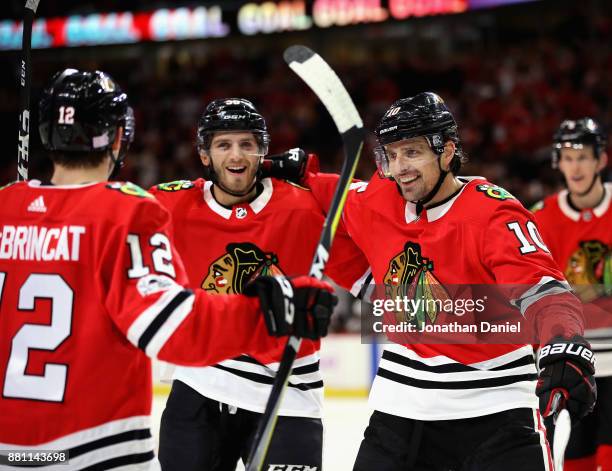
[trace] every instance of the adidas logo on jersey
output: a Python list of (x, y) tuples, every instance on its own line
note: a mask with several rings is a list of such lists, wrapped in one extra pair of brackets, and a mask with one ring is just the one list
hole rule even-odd
[(41, 195), (31, 202), (27, 209), (27, 211), (34, 212), (45, 212), (48, 210), (47, 209), (44, 202), (43, 196)]

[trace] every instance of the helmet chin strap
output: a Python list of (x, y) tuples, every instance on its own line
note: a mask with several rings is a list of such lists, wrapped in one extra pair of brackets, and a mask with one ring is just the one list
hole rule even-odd
[(112, 149), (109, 150), (110, 164), (110, 168), (108, 174), (108, 179), (114, 179), (118, 174), (120, 169), (123, 165), (125, 159), (118, 155), (116, 156)]
[(570, 194), (573, 194), (579, 197), (583, 197), (588, 195), (593, 189), (595, 185), (600, 177), (600, 173), (598, 171), (594, 176), (591, 183), (585, 192), (575, 193), (570, 192)]
[(420, 215), (425, 205), (433, 199), (439, 190), (444, 180), (449, 172), (442, 169), (440, 162), (440, 158), (438, 158), (438, 165), (440, 172), (438, 179), (436, 183), (430, 192), (423, 198), (417, 201), (412, 201), (412, 203), (416, 204), (416, 213), (418, 217)]

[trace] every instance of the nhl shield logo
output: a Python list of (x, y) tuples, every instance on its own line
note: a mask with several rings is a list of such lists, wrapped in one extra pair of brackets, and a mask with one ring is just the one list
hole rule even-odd
[(235, 213), (235, 217), (238, 219), (244, 219), (247, 215), (247, 209), (243, 207), (238, 207), (240, 208), (236, 208)]

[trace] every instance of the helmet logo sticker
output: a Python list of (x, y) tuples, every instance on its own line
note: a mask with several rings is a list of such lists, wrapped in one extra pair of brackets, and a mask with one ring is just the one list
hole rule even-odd
[(109, 142), (109, 138), (108, 133), (106, 130), (102, 135), (98, 136), (94, 136), (92, 139), (93, 148), (96, 149), (108, 146)]
[(440, 135), (438, 134), (436, 134), (432, 136), (432, 142), (434, 147), (438, 147), (442, 145), (442, 139)]
[(111, 78), (105, 75), (102, 75), (100, 79), (100, 85), (104, 91), (108, 93), (116, 91), (115, 90), (115, 84)]

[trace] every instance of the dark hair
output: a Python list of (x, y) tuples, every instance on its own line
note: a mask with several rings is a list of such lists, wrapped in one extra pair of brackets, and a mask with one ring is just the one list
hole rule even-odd
[(49, 151), (48, 154), (53, 163), (71, 169), (84, 168), (88, 169), (98, 167), (109, 154), (105, 149), (104, 151), (71, 151), (68, 153), (61, 151)]
[(459, 137), (456, 130), (444, 130), (442, 135), (444, 142), (451, 141), (455, 144), (455, 151), (453, 157), (449, 166), (449, 170), (452, 174), (456, 176), (460, 171), (461, 167), (468, 162), (468, 158), (462, 147)]

